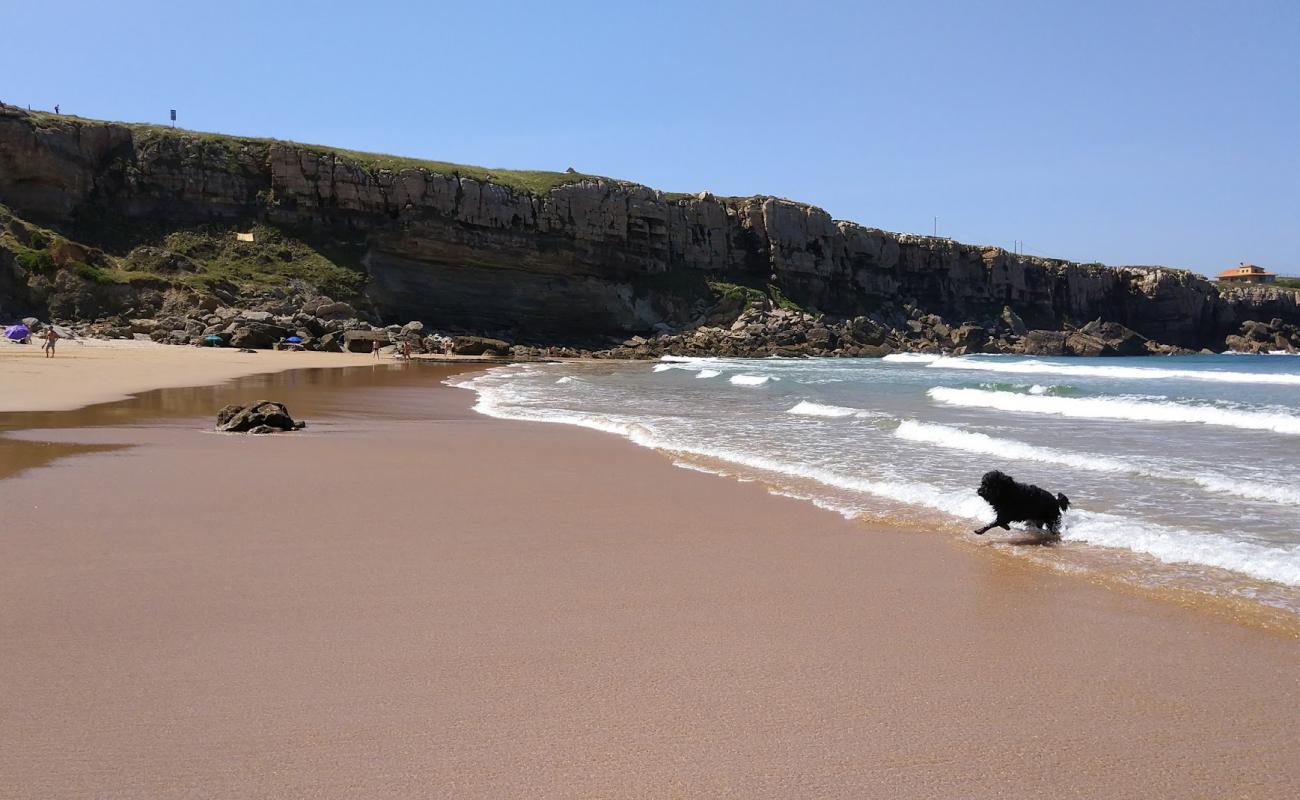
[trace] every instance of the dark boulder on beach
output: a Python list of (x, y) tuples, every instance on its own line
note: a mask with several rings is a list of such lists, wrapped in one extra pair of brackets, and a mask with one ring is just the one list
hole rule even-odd
[(509, 356), (511, 352), (511, 343), (498, 339), (475, 336), (457, 336), (451, 338), (450, 351), (456, 355), (479, 356), (496, 356), (500, 357)]
[(306, 427), (305, 421), (294, 421), (283, 403), (261, 400), (248, 406), (228, 405), (222, 408), (217, 414), (217, 430), (221, 432), (230, 432), (260, 434), (299, 430)]

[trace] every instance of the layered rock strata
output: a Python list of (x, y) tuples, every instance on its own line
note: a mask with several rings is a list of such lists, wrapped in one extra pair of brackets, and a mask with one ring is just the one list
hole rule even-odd
[(1218, 348), (1247, 321), (1276, 319), (1300, 325), (1300, 295), (1286, 290), (1248, 287), (1222, 293), (1215, 285), (1186, 271), (1157, 267), (1110, 267), (1011, 254), (999, 248), (883, 231), (832, 218), (819, 208), (774, 197), (675, 196), (627, 182), (589, 177), (508, 173), (496, 178), (480, 169), (393, 161), (318, 147), (35, 114), (0, 105), (0, 201), (23, 215), (69, 231), (130, 231), (131, 226), (264, 223), (325, 235), (358, 247), (366, 276), (363, 301), (381, 321), (423, 320), (444, 328), (495, 333), (519, 341), (567, 340), (694, 329), (706, 324), (717, 301), (716, 282), (752, 287), (840, 321), (911, 307), (956, 324), (996, 321), (1008, 307), (1032, 330), (1060, 331), (1095, 320), (1121, 325), (1146, 340), (1181, 348)]

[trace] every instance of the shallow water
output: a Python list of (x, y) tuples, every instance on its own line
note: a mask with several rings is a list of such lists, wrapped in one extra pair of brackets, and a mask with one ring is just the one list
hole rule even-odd
[[(313, 432), (321, 422), (328, 427), (344, 417), (359, 421), (369, 418), (417, 420), (430, 418), (428, 392), (449, 377), (482, 367), (439, 364), (378, 363), (359, 367), (304, 369), (250, 376), (215, 385), (155, 390), (124, 400), (92, 405), (74, 410), (0, 413), (0, 479), (74, 455), (117, 449), (130, 445), (95, 445), (75, 443), (75, 435), (52, 437), (58, 441), (41, 441), (41, 430), (168, 424), (182, 424), (206, 428), (220, 408), (230, 403), (245, 404), (267, 398), (285, 403), (295, 418), (308, 420)], [(23, 436), (5, 436), (21, 431)]]
[(515, 365), (452, 380), (479, 393), (478, 410), (503, 417), (578, 424), (621, 434), (642, 445), (669, 451), (696, 467), (766, 481), (781, 490), (849, 515), (915, 525), (963, 536), (977, 523), (992, 520), (992, 510), (973, 492), (983, 472), (995, 468), (1071, 497), (1060, 547), (1024, 554), (1063, 568), (1120, 570), (1137, 582), (1169, 580), (1300, 610), (1300, 357), (1197, 356), (1162, 358), (1064, 359), (987, 356), (952, 358), (902, 354), (882, 360), (796, 359), (669, 359), (652, 364)]

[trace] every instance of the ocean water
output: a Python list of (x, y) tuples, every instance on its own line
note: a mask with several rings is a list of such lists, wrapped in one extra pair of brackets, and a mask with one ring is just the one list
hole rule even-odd
[(846, 515), (923, 528), (993, 546), (1015, 539), (999, 530), (978, 541), (970, 529), (992, 519), (992, 509), (974, 493), (983, 472), (996, 469), (1071, 497), (1060, 543), (1048, 547), (1016, 548), (1017, 553), (1067, 569), (1107, 569), (1146, 582), (1170, 581), (1248, 597), (1300, 613), (1300, 358), (1283, 356), (1198, 356), (1155, 358), (1065, 359), (1000, 356), (942, 357), (902, 353), (882, 359), (670, 359), (649, 363), (514, 365), (452, 381), (478, 392), (477, 410), (494, 416), (580, 425), (621, 435), (640, 445), (669, 452), (685, 466), (766, 482), (773, 490), (805, 499)]

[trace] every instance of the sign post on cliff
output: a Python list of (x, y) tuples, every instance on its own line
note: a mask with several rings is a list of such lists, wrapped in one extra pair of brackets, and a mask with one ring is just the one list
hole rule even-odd
[(175, 122), (177, 117), (177, 113), (175, 109), (171, 109), (170, 112), (171, 127), (174, 128), (175, 126)]

